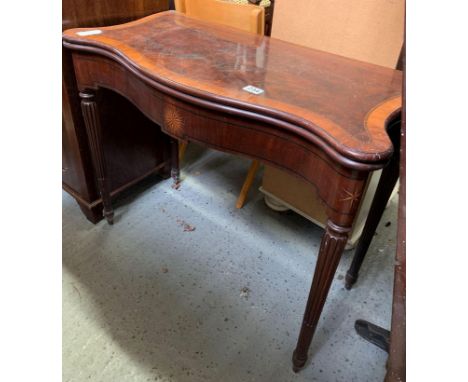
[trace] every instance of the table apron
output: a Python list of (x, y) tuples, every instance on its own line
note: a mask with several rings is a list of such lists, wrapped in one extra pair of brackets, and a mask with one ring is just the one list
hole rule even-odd
[(201, 107), (161, 92), (148, 84), (120, 64), (108, 58), (93, 54), (73, 52), (73, 58), (78, 88), (80, 90), (105, 88), (117, 92), (126, 98), (151, 120), (161, 126), (162, 130), (175, 138), (197, 142), (218, 150), (238, 154), (259, 160), (286, 171), (305, 180), (315, 187), (319, 196), (326, 207), (327, 215), (337, 224), (350, 225), (359, 205), (370, 171), (361, 171), (338, 164), (322, 149), (303, 137), (268, 123), (260, 123), (258, 119), (241, 117), (235, 114), (229, 106), (222, 111)]

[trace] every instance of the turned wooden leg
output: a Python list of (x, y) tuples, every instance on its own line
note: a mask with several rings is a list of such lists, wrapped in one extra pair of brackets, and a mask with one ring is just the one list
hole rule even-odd
[(101, 127), (96, 99), (96, 95), (94, 91), (86, 91), (78, 93), (81, 99), (81, 107), (90, 146), (92, 160), (97, 179), (98, 188), (102, 199), (103, 207), (103, 214), (109, 224), (113, 224), (113, 220), (114, 214), (112, 206), (107, 176), (106, 167), (102, 143)]
[(383, 169), (367, 219), (362, 233), (357, 245), (351, 265), (347, 272), (345, 279), (345, 285), (346, 289), (350, 290), (357, 280), (358, 274), (378, 225), (380, 221), (386, 206), (395, 186), (399, 176), (400, 154), (400, 123), (394, 125), (390, 131), (390, 137), (394, 146), (394, 154), (387, 166)]
[(171, 172), (171, 176), (173, 180), (174, 184), (174, 186), (177, 186), (180, 182), (180, 178), (179, 157), (179, 144), (177, 139), (171, 138), (171, 159), (172, 165)]
[(245, 180), (236, 203), (236, 208), (240, 209), (241, 208), (242, 208), (245, 202), (247, 196), (252, 184), (259, 166), (259, 161), (255, 160), (253, 160), (251, 165), (249, 169)]
[(296, 348), (293, 354), (293, 370), (296, 372), (303, 368), (308, 358), (308, 351), (332, 282), (338, 264), (346, 244), (351, 227), (344, 227), (334, 224), (330, 219), (327, 223), (326, 229), (322, 239), (315, 270), (302, 325)]

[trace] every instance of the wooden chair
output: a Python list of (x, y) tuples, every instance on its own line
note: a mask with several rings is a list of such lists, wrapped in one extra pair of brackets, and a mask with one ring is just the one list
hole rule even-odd
[[(265, 22), (265, 12), (263, 7), (254, 5), (215, 0), (175, 0), (175, 10), (184, 13), (188, 16), (201, 20), (218, 23), (246, 31), (262, 35), (264, 34)], [(259, 167), (259, 162), (254, 159), (249, 169), (247, 175), (236, 203), (236, 208), (242, 208)], [(179, 162), (181, 162), (184, 156), (188, 142), (180, 142), (179, 147)]]
[(231, 2), (216, 0), (175, 0), (175, 6), (176, 10), (185, 14), (190, 17), (205, 21), (214, 22), (246, 31), (262, 35), (264, 34), (265, 14), (263, 7), (247, 4), (239, 4)]

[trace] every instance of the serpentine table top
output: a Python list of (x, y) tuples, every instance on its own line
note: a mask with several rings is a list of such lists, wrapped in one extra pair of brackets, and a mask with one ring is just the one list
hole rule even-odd
[[(166, 85), (203, 99), (214, 100), (227, 105), (263, 114), (294, 125), (321, 138), (322, 142), (349, 159), (362, 162), (381, 162), (386, 160), (393, 150), (382, 122), (393, 112), (401, 107), (402, 72), (303, 47), (264, 36), (254, 36), (249, 33), (191, 19), (175, 12), (163, 12), (123, 25), (99, 28), (100, 33), (81, 36), (76, 34), (90, 29), (74, 29), (66, 31), (63, 36), (67, 43), (93, 46), (106, 50), (125, 60), (143, 75)], [(265, 91), (261, 94), (255, 95), (242, 89), (249, 84)], [(375, 109), (380, 110), (384, 105), (385, 109), (378, 119), (374, 117)]]

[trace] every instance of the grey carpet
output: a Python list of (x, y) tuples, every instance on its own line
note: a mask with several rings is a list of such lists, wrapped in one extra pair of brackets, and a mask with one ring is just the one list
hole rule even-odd
[[(291, 371), (291, 357), (298, 333), (323, 230), (294, 213), (277, 213), (267, 208), (259, 191), (259, 176), (246, 206), (241, 210), (235, 209), (235, 202), (250, 161), (189, 145), (183, 172), (183, 183), (179, 190), (171, 189), (169, 180), (146, 184), (130, 197), (119, 202), (116, 211), (116, 223), (111, 227), (104, 222), (94, 225), (87, 221), (72, 198), (63, 193), (63, 378), (64, 382), (99, 381), (215, 381), (382, 381), (385, 373), (386, 353), (361, 339), (354, 331), (354, 320), (363, 318), (387, 328), (390, 324), (397, 204), (394, 200), (387, 209), (362, 270), (360, 280), (353, 290), (345, 291), (343, 278), (352, 258), (352, 251), (346, 252), (339, 266), (310, 351), (311, 356), (307, 367), (296, 375)], [(394, 223), (385, 228), (387, 221)], [(196, 230), (185, 231), (190, 226)]]

